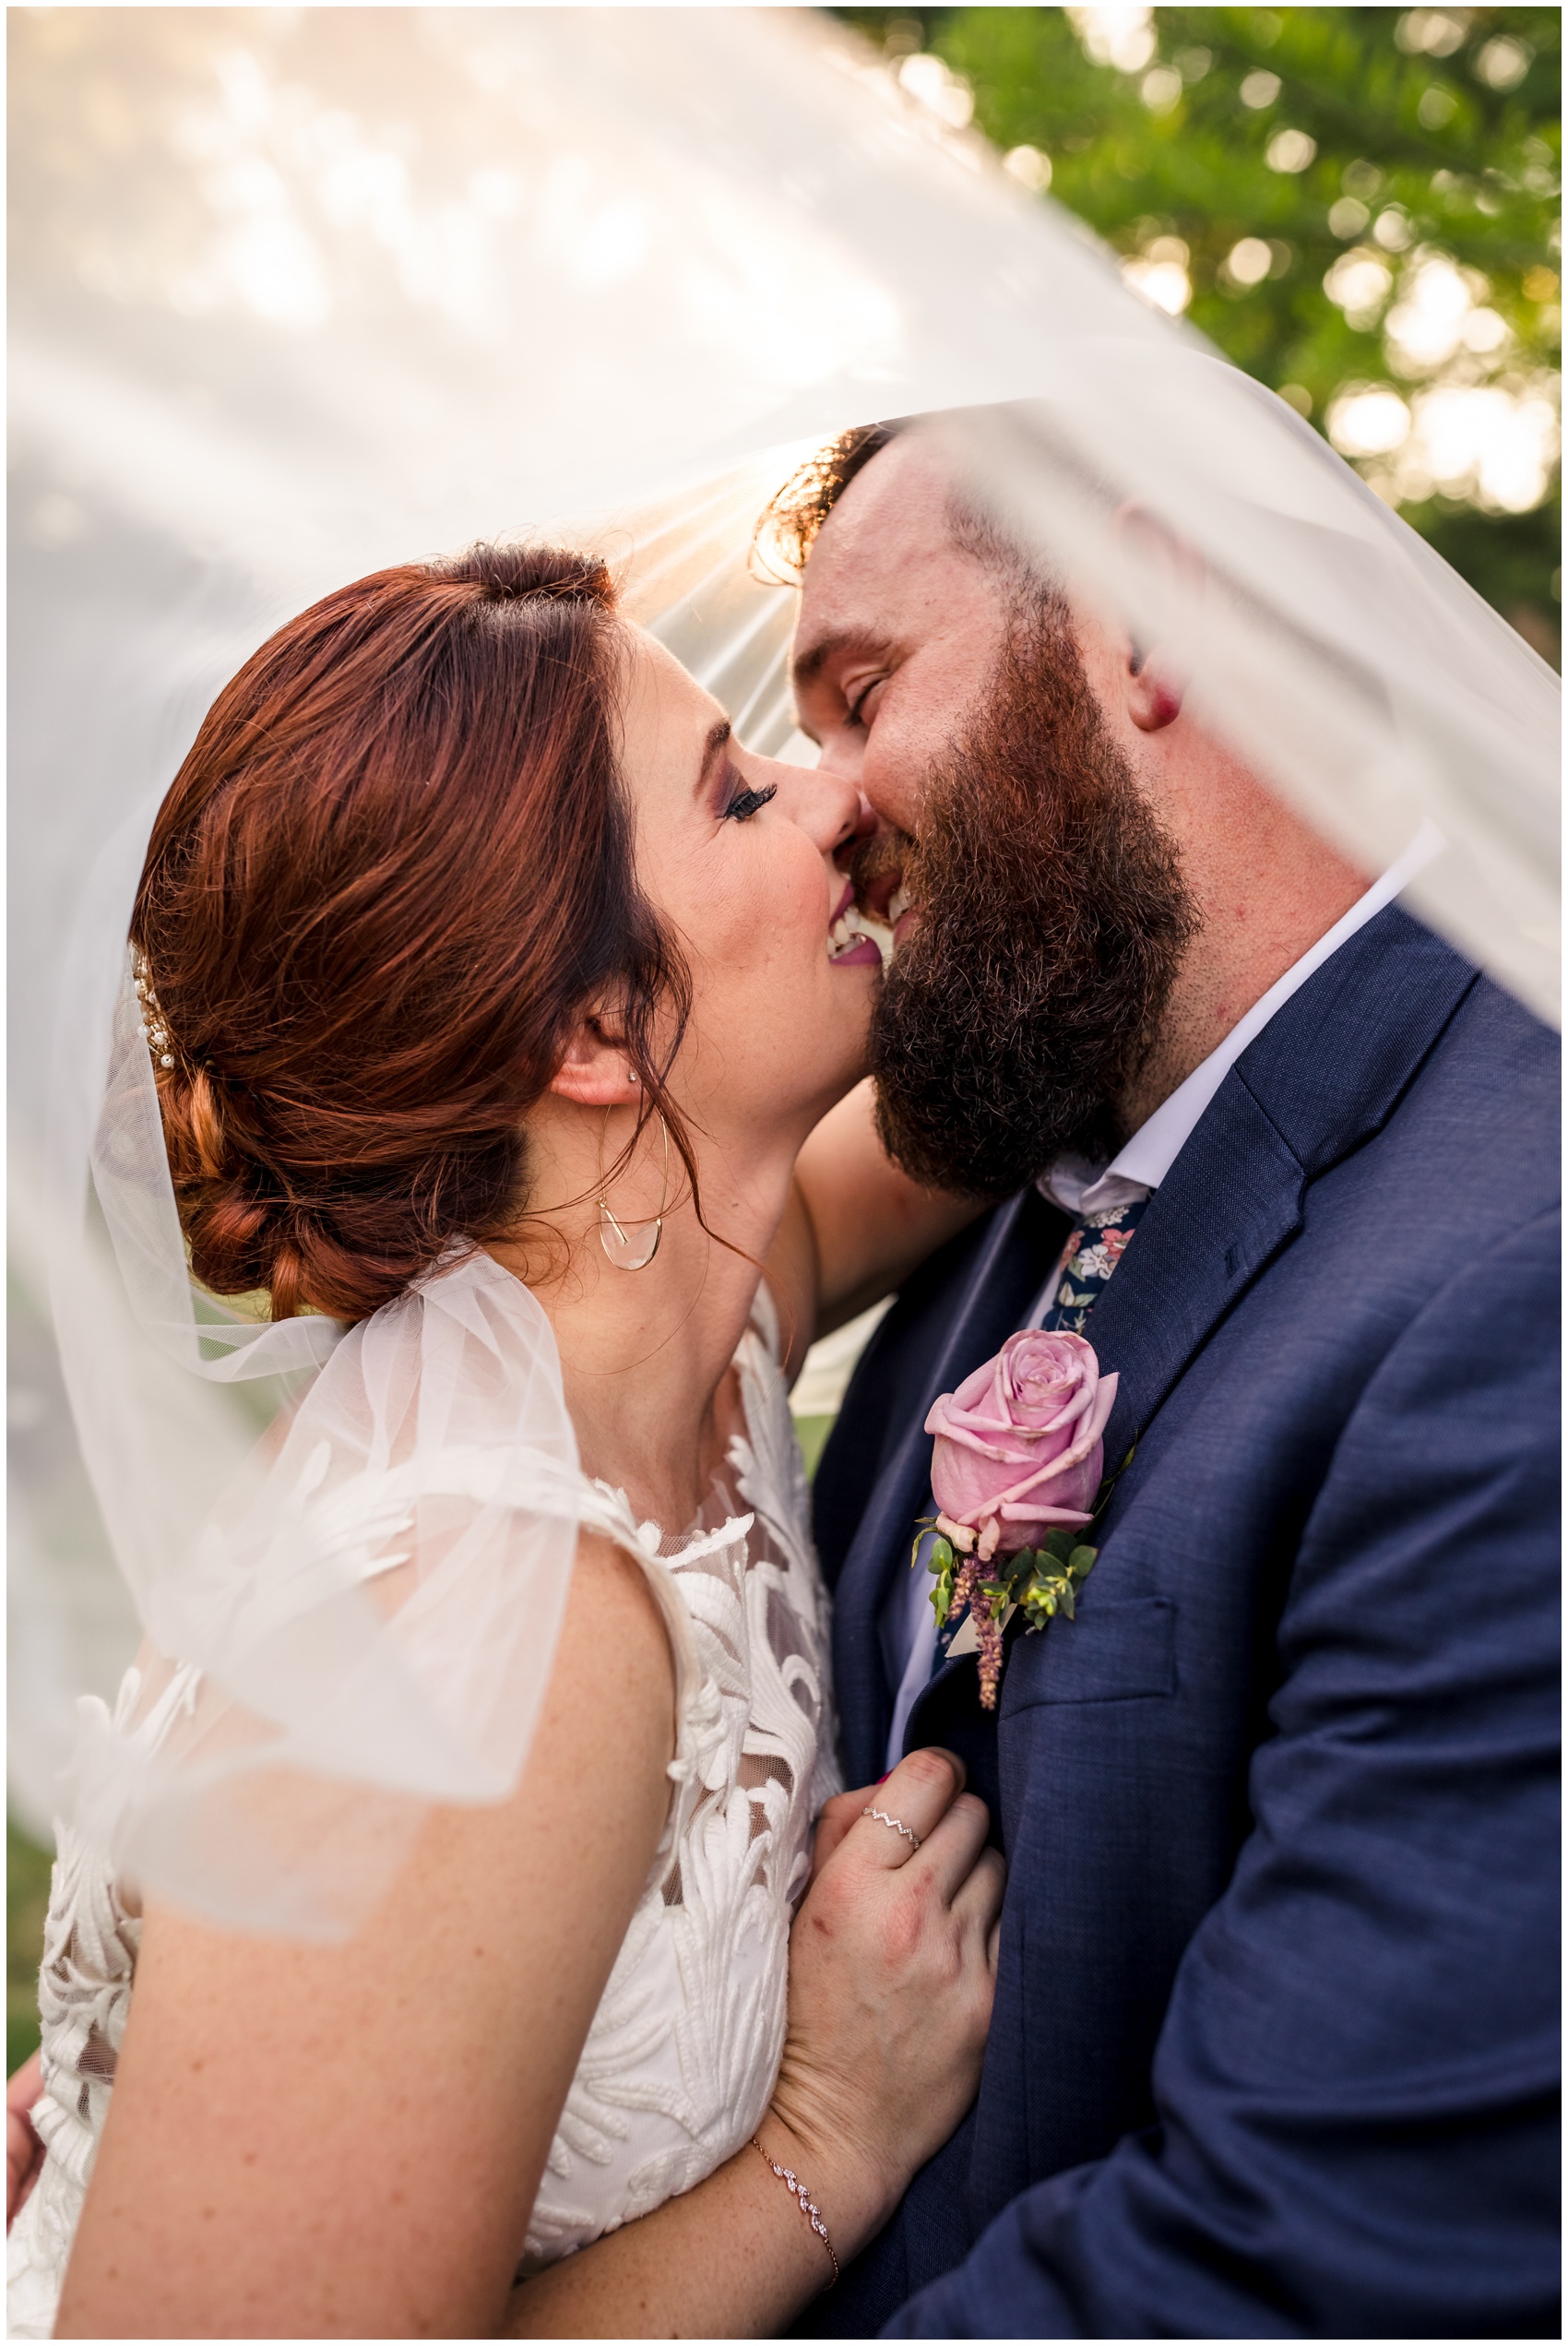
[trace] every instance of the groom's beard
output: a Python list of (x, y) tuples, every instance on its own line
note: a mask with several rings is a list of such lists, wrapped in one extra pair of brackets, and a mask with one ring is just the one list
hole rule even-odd
[(1149, 1052), (1181, 959), (1199, 923), (1175, 853), (1106, 727), (1065, 630), (1047, 610), (1014, 630), (982, 717), (959, 742), (922, 798), (918, 838), (868, 842), (867, 866), (898, 852), (915, 911), (873, 1010), (871, 1047), (881, 1135), (889, 1153), (919, 1183), (992, 1199), (1012, 1195), (1069, 1150), (1098, 1160), (1115, 1152), (1115, 1107)]

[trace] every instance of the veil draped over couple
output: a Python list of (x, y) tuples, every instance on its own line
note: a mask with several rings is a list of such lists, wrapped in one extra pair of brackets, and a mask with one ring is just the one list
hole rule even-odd
[[(1325, 840), (1207, 718), (1177, 652), (1051, 569), (950, 435), (885, 424), (845, 433), (778, 486), (757, 544), (799, 586), (791, 687), (814, 768), (760, 756), (580, 549), (493, 544), (361, 578), (279, 629), (219, 695), (158, 814), (129, 913), (89, 919), (85, 1040), (59, 1129), (91, 1168), (95, 1214), (56, 1268), (55, 1312), (74, 1407), (148, 1633), (115, 1709), (89, 1719), (47, 1922), (41, 2059), (12, 2082), (11, 2327), (17, 2336), (1543, 2334), (1555, 2329), (1555, 1038), (1398, 899), (1440, 844), (1427, 831), (1379, 875)], [(786, 1394), (812, 1340), (890, 1296), (808, 1493)], [(240, 1381), (255, 1403), (231, 1455), (191, 1403)], [(1153, 567), (1204, 591), (1180, 539), (1129, 511)]]
[[(312, 293), (276, 191), (330, 165), (315, 232), (409, 174), (357, 115), (398, 63), (476, 188), (448, 315), (350, 303), (329, 347), (127, 307), (34, 292), (31, 411), (173, 507), (192, 543), (308, 541), (296, 607), (219, 693), (158, 810), (109, 841), (61, 953), (42, 1197), (50, 1320), (86, 1471), (144, 1637), (114, 1704), (87, 1699), (44, 1934), (41, 2053), (10, 2080), (8, 2304), (13, 2336), (1557, 2336), (1557, 1044), (1551, 1017), (1556, 680), (1287, 408), (1143, 306), (1066, 225), (849, 58), (756, 11), (442, 11), (279, 12), (201, 82), (204, 11), (130, 30), (124, 125), (187, 95), (183, 131), (41, 186), (73, 256), (85, 201), (184, 218), (166, 177), (255, 143), (273, 242), (234, 246), (264, 300)], [(602, 449), (608, 495), (651, 466), (660, 430), (680, 455), (796, 439), (647, 519), (350, 571), (481, 529)], [(882, 1310), (809, 1485), (788, 1399), (810, 1347)], [(446, 184), (375, 216), (427, 303)], [(473, 433), (403, 490), (386, 453), (468, 399)], [(91, 119), (43, 29), (48, 157)], [(484, 240), (510, 235), (517, 270), (463, 340)], [(313, 366), (332, 384), (313, 469), (285, 447)], [(232, 437), (158, 400), (206, 364)], [(604, 208), (581, 211), (582, 88), (594, 90)], [(739, 251), (747, 330), (715, 347), (713, 301)], [(663, 208), (628, 278), (612, 272), (648, 187)], [(588, 256), (564, 309), (556, 255), (576, 219)]]

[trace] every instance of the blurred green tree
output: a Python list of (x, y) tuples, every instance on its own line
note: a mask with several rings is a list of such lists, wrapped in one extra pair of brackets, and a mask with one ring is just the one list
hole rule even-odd
[(39, 2042), (39, 1976), (53, 1860), (7, 1817), (6, 1852), (7, 1899), (7, 2016), (6, 2072), (9, 2076), (36, 2048)]
[(1557, 8), (849, 7), (834, 11), (879, 43), (909, 92), (957, 125), (971, 116), (1025, 185), (1058, 198), (1116, 249), (1128, 278), (1158, 306), (1186, 314), (1228, 356), (1290, 400), (1546, 657), (1559, 661), (1561, 593), (1559, 450), (1561, 16)]

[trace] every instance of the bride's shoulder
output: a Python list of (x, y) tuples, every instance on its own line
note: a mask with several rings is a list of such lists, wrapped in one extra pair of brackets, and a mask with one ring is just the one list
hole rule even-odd
[(602, 1527), (586, 1508), (578, 1530), (572, 1583), (556, 1662), (554, 1698), (587, 1704), (605, 1719), (627, 1704), (639, 1712), (651, 1704), (659, 1719), (670, 1720), (691, 1668), (689, 1630), (683, 1616), (668, 1600), (669, 1575), (659, 1573), (620, 1531)]

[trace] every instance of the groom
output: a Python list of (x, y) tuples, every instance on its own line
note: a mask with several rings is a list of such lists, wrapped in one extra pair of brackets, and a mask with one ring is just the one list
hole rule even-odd
[[(980, 2102), (881, 2238), (809, 2318), (836, 2336), (1557, 2336), (1557, 1053), (1554, 1036), (1394, 901), (1424, 846), (1372, 887), (1191, 718), (1163, 655), (1064, 605), (908, 435), (849, 434), (773, 510), (804, 566), (795, 675), (802, 722), (880, 817), (856, 865), (863, 901), (898, 916), (898, 954), (877, 1010), (873, 1046), (885, 1139), (916, 1177), (1002, 1201), (907, 1284), (862, 1360), (816, 1477), (816, 1532), (836, 1596), (836, 1664), (849, 1782), (874, 1781), (908, 1745), (956, 1747), (992, 1809), (1009, 1868), (997, 1997)], [(931, 1505), (928, 1408), (1025, 1325), (1079, 1328), (1121, 1384), (1104, 1447), (1117, 1482), (1075, 1621), (1008, 1641), (997, 1711), (981, 1709), (973, 1655), (942, 1655), (910, 1541)]]

